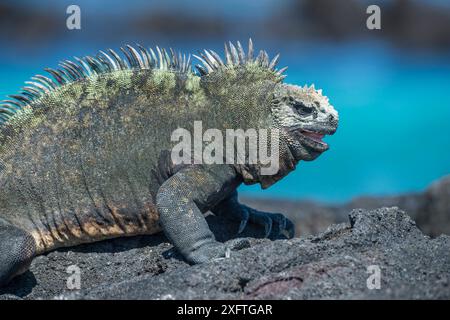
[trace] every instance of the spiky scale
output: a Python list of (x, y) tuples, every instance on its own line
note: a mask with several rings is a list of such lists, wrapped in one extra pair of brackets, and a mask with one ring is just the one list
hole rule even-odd
[(165, 70), (165, 60), (161, 50), (157, 45), (156, 47), (157, 57), (157, 61), (159, 61), (159, 69), (161, 70)]
[(62, 77), (61, 73), (56, 70), (55, 70), (51, 68), (45, 68), (44, 70), (50, 73), (56, 80), (60, 85), (62, 85), (66, 83), (65, 79)]
[(8, 97), (15, 99), (24, 103), (27, 104), (29, 103), (29, 99), (25, 97), (22, 95), (9, 95)]
[(210, 64), (206, 62), (203, 58), (199, 56), (194, 54), (193, 56), (197, 59), (201, 61), (204, 67), (206, 68), (208, 74), (209, 73), (213, 71), (213, 69), (210, 65)]
[(86, 61), (88, 66), (92, 73), (97, 74), (97, 75), (102, 73), (102, 69), (101, 67), (93, 57), (87, 56), (85, 57), (85, 61)]
[(234, 65), (238, 65), (240, 63), (238, 53), (236, 47), (232, 44), (234, 43), (229, 42), (229, 46), (230, 46), (232, 60)]
[(78, 79), (77, 74), (77, 73), (72, 70), (71, 67), (64, 62), (62, 62), (59, 64), (62, 68), (63, 71), (64, 69), (65, 74), (68, 75), (71, 81), (76, 81)]
[(251, 38), (249, 38), (248, 49), (248, 55), (247, 60), (249, 61), (253, 61), (254, 48), (253, 43)]
[(24, 106), (22, 104), (17, 101), (13, 100), (3, 100), (2, 103), (11, 105), (15, 107), (16, 109), (20, 109)]
[(122, 70), (126, 69), (125, 63), (124, 63), (123, 59), (121, 59), (119, 55), (112, 49), (109, 49), (107, 50), (115, 60), (120, 68)]
[(197, 65), (199, 64), (195, 65), (196, 68), (199, 72), (201, 76), (207, 75), (208, 73), (208, 71), (201, 65)]
[(125, 60), (128, 65), (128, 68), (133, 68), (135, 65), (134, 58), (130, 55), (128, 51), (122, 47), (120, 49), (125, 56), (126, 58), (126, 60)]
[(157, 67), (159, 62), (158, 58), (155, 53), (153, 49), (154, 48), (149, 48), (151, 57), (152, 57), (154, 65), (154, 67)]
[(281, 75), (289, 68), (287, 66), (282, 68), (276, 72), (277, 75)]
[(115, 71), (120, 70), (119, 66), (117, 64), (115, 60), (114, 62), (114, 59), (110, 57), (110, 55), (105, 52), (100, 50), (100, 56), (101, 54), (103, 58), (106, 63), (108, 63), (109, 66), (111, 70)]
[(14, 110), (12, 110), (6, 107), (2, 106), (0, 109), (0, 111), (2, 114), (13, 115), (14, 115)]
[(280, 55), (280, 54), (277, 54), (272, 60), (269, 65), (269, 69), (275, 69), (273, 68), (277, 65)]
[(204, 57), (203, 55), (202, 55), (206, 60), (207, 58), (208, 63), (216, 69), (216, 68), (220, 66), (220, 64), (215, 58), (209, 51), (205, 49), (204, 51), (205, 53)]
[(40, 81), (45, 84), (48, 85), (49, 89), (55, 89), (59, 86), (58, 85), (54, 83), (55, 82), (47, 77), (41, 75), (37, 75), (34, 77), (32, 77), (33, 80)]
[(170, 59), (172, 63), (171, 62), (171, 67), (175, 69), (175, 70), (179, 70), (180, 65), (180, 61), (179, 63), (177, 55), (175, 52), (172, 48), (169, 48), (170, 55)]
[(134, 66), (143, 69), (146, 67), (145, 66), (143, 62), (142, 58), (136, 49), (129, 45), (125, 46), (127, 47), (130, 53), (133, 57), (134, 59), (137, 63), (138, 64)]
[(224, 64), (223, 60), (221, 58), (215, 51), (211, 50), (209, 52), (214, 58), (218, 63), (221, 66), (225, 65)]
[(84, 77), (83, 68), (73, 62), (69, 60), (65, 60), (65, 63), (73, 68), (71, 69), (75, 71), (79, 79)]
[(83, 74), (77, 66), (72, 63), (68, 60), (66, 60), (62, 62), (62, 65), (68, 70), (70, 70), (73, 75), (75, 79), (76, 80), (81, 79), (83, 76)]
[(228, 47), (226, 43), (225, 42), (224, 49), (226, 58), (226, 62), (229, 66), (233, 65), (233, 61)]
[(246, 57), (245, 52), (240, 42), (238, 40), (237, 42), (238, 53), (239, 61), (242, 65), (243, 64), (246, 62)]
[(42, 93), (40, 92), (42, 91), (40, 91), (35, 88), (31, 86), (26, 86), (22, 88), (22, 90), (27, 91), (37, 96)]
[(172, 60), (170, 55), (168, 51), (164, 48), (162, 50), (162, 54), (163, 52), (166, 68), (166, 70), (170, 70), (172, 67)]
[(190, 70), (191, 62), (191, 56), (189, 53), (186, 60), (184, 59), (185, 55), (183, 55), (183, 60), (185, 60), (184, 64), (184, 68), (183, 72), (188, 72)]
[(151, 58), (148, 52), (142, 45), (139, 44), (137, 45), (141, 53), (143, 60), (143, 61), (145, 68), (150, 69), (151, 67)]

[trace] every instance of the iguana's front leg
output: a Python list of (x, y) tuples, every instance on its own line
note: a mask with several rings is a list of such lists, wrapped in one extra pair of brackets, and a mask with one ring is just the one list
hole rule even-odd
[(160, 223), (166, 236), (185, 258), (192, 263), (200, 263), (208, 261), (214, 258), (224, 256), (226, 251), (225, 245), (217, 241), (210, 229), (203, 214), (235, 190), (241, 182), (232, 166), (219, 165), (209, 166), (198, 166), (191, 166), (180, 170), (163, 183), (157, 194), (156, 202), (160, 217)]
[(259, 211), (239, 203), (238, 198), (238, 194), (235, 189), (230, 195), (215, 206), (215, 207), (210, 210), (217, 215), (226, 215), (237, 221), (240, 221), (240, 224), (238, 234), (244, 230), (248, 222), (256, 224), (264, 227), (265, 237), (268, 237), (272, 239), (276, 239), (284, 235), (285, 237), (292, 238), (295, 232), (295, 228), (293, 223), (283, 215), (279, 213), (271, 213)]

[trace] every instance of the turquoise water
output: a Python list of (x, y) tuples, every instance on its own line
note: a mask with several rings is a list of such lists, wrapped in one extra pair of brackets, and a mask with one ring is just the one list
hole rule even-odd
[[(240, 191), (248, 195), (293, 198), (308, 198), (326, 201), (344, 201), (361, 194), (388, 194), (422, 190), (433, 180), (450, 173), (450, 57), (425, 54), (409, 55), (381, 45), (354, 44), (348, 45), (328, 45), (319, 44), (306, 46), (285, 46), (276, 50), (282, 53), (281, 64), (289, 66), (287, 82), (299, 84), (312, 83), (323, 89), (340, 114), (340, 124), (336, 135), (325, 138), (332, 148), (315, 161), (300, 163), (296, 171), (267, 190), (261, 191), (258, 186), (242, 187)], [(91, 48), (71, 48), (62, 46), (51, 52), (42, 52), (31, 59), (25, 59), (9, 54), (0, 60), (0, 99), (18, 90), (29, 77), (41, 70), (43, 66), (55, 66), (56, 62), (71, 55), (96, 52)]]

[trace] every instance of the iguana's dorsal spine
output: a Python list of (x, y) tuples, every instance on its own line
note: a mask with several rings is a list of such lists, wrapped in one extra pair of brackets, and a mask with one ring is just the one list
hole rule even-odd
[(52, 75), (52, 78), (41, 75), (32, 76), (32, 81), (24, 82), (28, 85), (23, 87), (20, 94), (12, 95), (7, 96), (12, 99), (0, 101), (0, 126), (4, 126), (18, 111), (30, 106), (45, 95), (63, 86), (74, 82), (83, 80), (93, 76), (121, 70), (169, 70), (181, 73), (192, 73), (191, 60), (191, 56), (182, 55), (181, 53), (176, 54), (172, 49), (167, 50), (156, 46), (155, 51), (151, 48), (147, 49), (138, 44), (138, 50), (129, 45), (120, 48), (126, 58), (123, 58), (112, 49), (108, 49), (108, 54), (100, 50), (96, 57), (88, 56), (81, 58), (73, 57), (77, 61), (64, 60), (58, 65), (62, 68), (57, 69), (45, 68), (45, 70)]
[(202, 63), (202, 65), (195, 65), (200, 75), (203, 76), (223, 71), (229, 68), (248, 65), (255, 65), (266, 71), (273, 76), (273, 80), (278, 82), (283, 80), (286, 76), (282, 73), (287, 70), (287, 66), (279, 70), (275, 68), (278, 62), (279, 54), (277, 54), (271, 61), (265, 50), (260, 50), (258, 56), (254, 59), (254, 49), (252, 40), (249, 39), (248, 49), (247, 54), (238, 40), (236, 46), (230, 42), (224, 45), (225, 61), (213, 50), (204, 50), (204, 53), (200, 53), (200, 55), (192, 55)]
[(200, 62), (193, 71), (191, 63), (191, 56), (180, 53), (176, 54), (172, 48), (168, 50), (156, 46), (155, 50), (151, 48), (147, 49), (137, 44), (137, 49), (130, 45), (120, 48), (125, 57), (122, 57), (112, 49), (108, 49), (107, 53), (101, 50), (95, 57), (87, 56), (80, 58), (74, 57), (75, 61), (65, 60), (59, 63), (60, 69), (44, 68), (52, 77), (37, 75), (31, 78), (32, 81), (26, 81), (26, 85), (19, 94), (9, 95), (9, 99), (0, 101), (0, 128), (5, 126), (19, 111), (28, 108), (32, 109), (34, 103), (47, 94), (57, 90), (62, 86), (94, 76), (122, 70), (164, 70), (187, 74), (193, 73), (201, 77), (206, 77), (242, 66), (254, 66), (265, 73), (265, 77), (280, 83), (286, 76), (282, 74), (287, 68), (275, 69), (279, 56), (277, 54), (271, 61), (266, 51), (261, 50), (256, 58), (253, 57), (254, 53), (253, 41), (249, 39), (247, 54), (238, 40), (236, 47), (233, 43), (225, 44), (225, 56), (223, 60), (214, 50), (206, 50), (198, 55), (194, 55)]

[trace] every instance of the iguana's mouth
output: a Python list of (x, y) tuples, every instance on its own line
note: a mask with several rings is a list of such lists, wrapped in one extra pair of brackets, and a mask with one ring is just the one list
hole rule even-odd
[(301, 144), (317, 152), (321, 153), (329, 149), (329, 145), (322, 140), (326, 135), (332, 135), (337, 129), (328, 127), (325, 126), (317, 129), (309, 128), (307, 129), (300, 126), (291, 126), (288, 130), (289, 133), (295, 137), (294, 139), (298, 140)]
[(308, 138), (313, 141), (322, 144), (327, 145), (326, 143), (321, 140), (324, 138), (325, 134), (323, 134), (315, 132), (304, 130), (300, 130), (301, 133)]
[(322, 140), (326, 134), (317, 132), (301, 129), (299, 131), (301, 135), (305, 138), (303, 143), (312, 148), (318, 151), (322, 152), (328, 149), (329, 147), (327, 143)]

